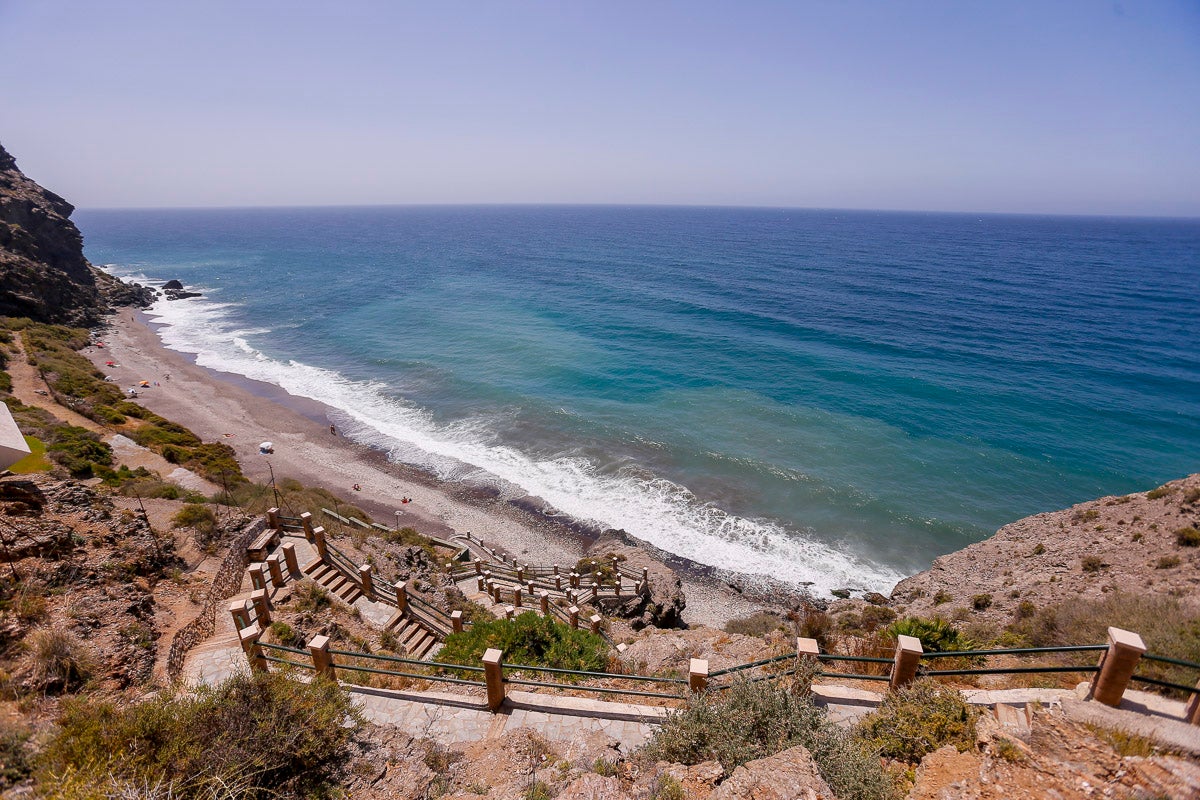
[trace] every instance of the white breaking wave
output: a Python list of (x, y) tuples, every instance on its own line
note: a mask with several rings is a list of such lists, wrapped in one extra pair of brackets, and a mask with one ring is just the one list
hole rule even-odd
[(509, 446), (488, 443), (490, 437), (481, 420), (439, 426), (428, 413), (388, 394), (388, 386), (378, 382), (351, 380), (335, 372), (299, 362), (273, 359), (251, 345), (249, 338), (269, 329), (236, 327), (228, 310), (235, 304), (195, 299), (157, 302), (147, 312), (164, 326), (158, 333), (168, 348), (194, 355), (199, 365), (276, 385), (293, 395), (312, 399), (339, 410), (345, 417), (340, 426), (345, 435), (388, 451), (392, 459), (420, 465), (448, 479), (490, 479), (509, 485), (506, 495), (537, 495), (567, 516), (603, 527), (621, 528), (667, 552), (723, 570), (768, 577), (823, 593), (842, 586), (887, 592), (905, 575), (771, 522), (735, 516), (699, 500), (685, 487), (633, 467), (604, 475), (589, 461), (575, 456), (540, 460)]

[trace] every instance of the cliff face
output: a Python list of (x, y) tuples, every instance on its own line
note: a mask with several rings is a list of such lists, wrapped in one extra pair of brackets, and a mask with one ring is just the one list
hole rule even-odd
[(138, 287), (128, 287), (93, 268), (82, 254), (82, 235), (69, 219), (74, 207), (62, 198), (38, 185), (19, 170), (13, 157), (0, 145), (0, 315), (29, 317), (35, 320), (81, 326), (95, 326), (110, 309), (110, 304), (146, 304), (150, 298), (149, 292)]

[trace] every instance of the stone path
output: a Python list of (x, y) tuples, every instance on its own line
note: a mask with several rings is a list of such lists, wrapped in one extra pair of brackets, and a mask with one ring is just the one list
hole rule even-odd
[(482, 695), (398, 691), (348, 686), (348, 690), (367, 718), (375, 723), (395, 726), (411, 735), (429, 737), (443, 744), (465, 743), (496, 738), (518, 728), (531, 728), (550, 741), (571, 741), (599, 732), (618, 741), (623, 751), (629, 752), (648, 741), (656, 723), (667, 713), (667, 709), (573, 697), (555, 696), (516, 691), (509, 692), (505, 706), (495, 714), (484, 708)]

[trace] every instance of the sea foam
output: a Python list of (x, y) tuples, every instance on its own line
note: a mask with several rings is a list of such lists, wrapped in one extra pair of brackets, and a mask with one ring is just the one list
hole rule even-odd
[(749, 576), (764, 576), (823, 594), (834, 588), (849, 586), (886, 592), (903, 577), (902, 573), (817, 541), (770, 520), (739, 517), (700, 500), (685, 487), (631, 464), (612, 474), (604, 474), (583, 457), (535, 458), (511, 446), (496, 443), (484, 420), (476, 419), (445, 425), (435, 424), (432, 415), (398, 397), (382, 382), (349, 380), (339, 373), (293, 360), (275, 359), (252, 346), (252, 338), (269, 330), (236, 324), (236, 304), (220, 302), (220, 293), (201, 288), (207, 299), (156, 302), (147, 312), (160, 326), (159, 335), (166, 347), (195, 356), (198, 365), (276, 385), (295, 396), (312, 399), (333, 408), (344, 435), (388, 452), (391, 459), (427, 468), (442, 478), (492, 484), (508, 496), (536, 495), (567, 516), (603, 528), (621, 528), (663, 550), (704, 565)]

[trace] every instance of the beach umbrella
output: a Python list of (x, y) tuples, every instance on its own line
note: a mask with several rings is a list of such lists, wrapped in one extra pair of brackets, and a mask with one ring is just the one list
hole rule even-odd
[(273, 452), (273, 443), (269, 441), (260, 443), (260, 453), (267, 454)]
[(150, 387), (150, 383), (144, 380), (139, 383), (140, 386), (144, 388), (148, 388)]

